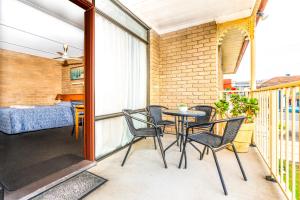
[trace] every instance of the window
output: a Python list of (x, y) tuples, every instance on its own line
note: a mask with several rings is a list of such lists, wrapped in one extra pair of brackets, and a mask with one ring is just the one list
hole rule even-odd
[[(96, 14), (95, 46), (95, 113), (96, 117), (109, 115), (119, 113), (125, 108), (134, 109), (138, 109), (145, 108), (147, 96), (147, 43), (109, 20), (100, 14)], [(127, 125), (123, 117), (116, 115), (116, 117), (107, 119), (97, 120), (95, 123), (95, 145), (96, 157), (98, 158), (114, 150), (127, 144), (132, 138), (128, 130)]]
[(96, 0), (96, 8), (102, 12), (104, 14), (122, 25), (127, 28), (142, 39), (146, 41), (147, 41), (148, 29), (143, 26), (136, 21), (129, 15), (124, 11), (121, 9), (114, 3), (110, 0)]

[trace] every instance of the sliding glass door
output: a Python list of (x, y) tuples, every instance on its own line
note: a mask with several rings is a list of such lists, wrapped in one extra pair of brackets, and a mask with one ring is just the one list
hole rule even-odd
[[(132, 138), (128, 130), (127, 125), (124, 119), (121, 115), (122, 109), (138, 109), (145, 108), (147, 96), (147, 41), (143, 40), (144, 36), (140, 24), (130, 20), (116, 22), (120, 19), (124, 19), (124, 16), (118, 19), (119, 14), (115, 16), (112, 11), (114, 9), (120, 9), (109, 1), (102, 1), (98, 5), (103, 11), (96, 13), (95, 34), (95, 113), (96, 117), (95, 128), (95, 150), (96, 158), (101, 157), (127, 144)], [(107, 3), (103, 8), (103, 2)], [(121, 24), (130, 22), (130, 25), (126, 24)], [(123, 12), (121, 9), (117, 12)], [(146, 33), (147, 36), (147, 29), (145, 29)]]

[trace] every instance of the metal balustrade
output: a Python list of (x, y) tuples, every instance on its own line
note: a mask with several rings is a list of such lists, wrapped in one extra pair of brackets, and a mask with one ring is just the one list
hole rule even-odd
[(297, 82), (259, 89), (253, 92), (253, 96), (259, 100), (260, 110), (255, 123), (255, 138), (254, 140), (258, 150), (266, 163), (270, 169), (270, 173), (279, 185), (289, 200), (290, 199), (300, 199), (299, 194), (300, 181), (299, 176), (299, 162), (300, 158), (299, 139), (299, 130), (300, 124), (299, 120), (300, 116), (299, 109), (299, 103), (300, 99), (299, 95), (300, 89), (300, 81)]
[(258, 99), (260, 109), (255, 121), (255, 131), (253, 140), (259, 153), (265, 162), (269, 169), (271, 178), (278, 183), (280, 187), (289, 200), (300, 199), (300, 182), (299, 171), (300, 149), (299, 141), (300, 123), (300, 114), (299, 110), (300, 98), (300, 81), (263, 88), (251, 92), (231, 91), (224, 91), (220, 93), (220, 98), (224, 97), (228, 99), (232, 93), (248, 96), (249, 95)]

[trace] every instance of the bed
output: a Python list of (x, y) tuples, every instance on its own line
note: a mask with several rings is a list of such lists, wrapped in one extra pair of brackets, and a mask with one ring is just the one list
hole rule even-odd
[(45, 129), (62, 127), (67, 126), (73, 126), (74, 124), (73, 110), (72, 106), (70, 102), (64, 102), (51, 106), (46, 106), (22, 107), (17, 108), (5, 107), (0, 108), (0, 131), (6, 134), (16, 134)]

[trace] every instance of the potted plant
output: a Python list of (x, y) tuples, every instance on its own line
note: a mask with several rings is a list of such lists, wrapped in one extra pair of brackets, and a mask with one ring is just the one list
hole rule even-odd
[(230, 111), (232, 117), (237, 117), (242, 115), (243, 113), (243, 107), (240, 95), (236, 94), (232, 94), (230, 95), (230, 99), (231, 107), (232, 107)]
[(225, 100), (227, 99), (222, 99), (216, 102), (215, 103), (216, 111), (220, 118), (223, 119), (227, 117), (227, 113), (229, 109), (229, 103)]
[[(231, 96), (230, 101), (232, 105), (232, 110), (231, 108), (230, 112), (233, 118), (239, 116), (244, 115), (246, 118), (239, 131), (234, 141), (234, 144), (238, 152), (248, 152), (249, 146), (251, 143), (252, 138), (254, 130), (254, 120), (259, 110), (258, 101), (256, 98), (252, 98), (242, 97), (240, 95), (234, 94), (232, 95)], [(231, 146), (227, 148), (231, 150), (232, 150)]]
[[(229, 102), (226, 101), (226, 99), (220, 99), (219, 101), (215, 102), (216, 112), (218, 114), (218, 118), (221, 119), (223, 119), (228, 118), (227, 113), (229, 110)], [(225, 124), (224, 123), (221, 123), (217, 124), (217, 130), (222, 130), (220, 131), (216, 131), (219, 132), (223, 132), (224, 128), (225, 128)]]
[(185, 112), (189, 109), (188, 108), (187, 104), (181, 103), (183, 104), (179, 104), (178, 107), (179, 111), (181, 112)]

